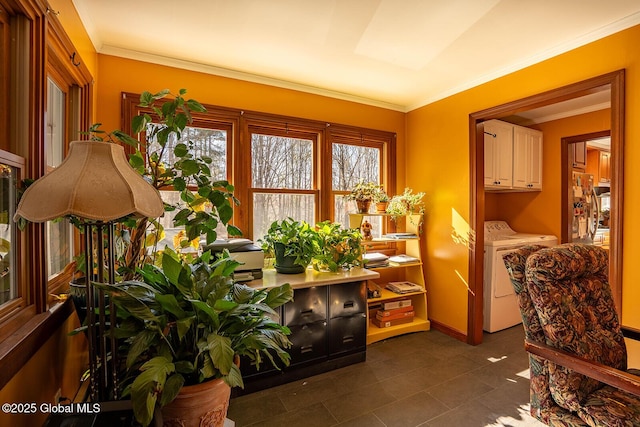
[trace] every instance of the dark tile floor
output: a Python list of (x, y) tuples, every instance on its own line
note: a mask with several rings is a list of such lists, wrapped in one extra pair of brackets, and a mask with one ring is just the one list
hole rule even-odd
[(529, 394), (528, 359), (523, 347), (523, 326), (518, 326), (492, 334), (485, 334), (483, 345), (470, 346), (435, 330), (396, 337), (367, 347), (367, 361), (298, 381), (232, 399), (230, 405), (228, 417), (235, 422), (236, 427), (255, 426), (319, 427), (323, 426), (402, 427), (421, 426), (425, 427), (520, 426), (543, 426), (529, 415)]

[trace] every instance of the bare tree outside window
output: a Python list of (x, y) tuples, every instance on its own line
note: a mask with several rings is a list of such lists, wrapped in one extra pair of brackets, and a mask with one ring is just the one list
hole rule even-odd
[[(196, 158), (209, 157), (213, 160), (210, 164), (212, 179), (217, 180), (227, 180), (227, 130), (186, 126), (179, 140), (173, 135), (167, 142), (159, 162), (172, 165), (175, 161), (174, 148), (180, 143), (186, 144), (190, 153)], [(158, 247), (162, 248), (166, 245), (173, 248), (173, 237), (185, 227), (173, 227), (173, 219), (176, 213), (184, 206), (177, 191), (163, 190), (159, 192), (165, 203), (178, 207), (174, 212), (167, 212), (158, 220), (165, 232), (165, 237), (158, 243)], [(159, 156), (162, 146), (154, 140), (148, 147), (149, 154), (157, 152)], [(219, 224), (217, 231), (219, 238), (227, 238), (227, 231), (223, 225)], [(148, 126), (155, 126), (154, 123)]]
[[(251, 185), (254, 190), (253, 197), (253, 235), (255, 239), (262, 237), (266, 232), (272, 222), (289, 217), (299, 220), (303, 220), (313, 224), (315, 220), (316, 201), (313, 193), (314, 187), (313, 178), (313, 140), (280, 136), (252, 133), (251, 138), (251, 150), (252, 174)], [(294, 192), (287, 192), (287, 190), (297, 190)], [(270, 192), (259, 190), (271, 190)]]
[[(344, 200), (344, 195), (336, 192), (349, 191), (359, 182), (368, 182), (381, 183), (380, 169), (381, 165), (381, 154), (380, 149), (374, 147), (334, 143), (332, 143), (332, 188), (334, 192), (334, 221), (345, 225), (349, 225), (349, 212), (356, 212), (355, 202)], [(382, 225), (382, 218), (375, 218), (373, 225), (374, 237), (379, 237)]]

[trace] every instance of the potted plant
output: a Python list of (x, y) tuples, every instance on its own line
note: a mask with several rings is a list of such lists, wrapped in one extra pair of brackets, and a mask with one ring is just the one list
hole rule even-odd
[(345, 195), (345, 200), (350, 201), (352, 200), (356, 202), (358, 213), (368, 213), (371, 204), (376, 198), (380, 192), (381, 186), (373, 182), (369, 182), (359, 181), (354, 187), (349, 194)]
[(425, 192), (413, 193), (412, 188), (405, 188), (403, 194), (393, 196), (389, 202), (386, 212), (391, 215), (392, 219), (395, 220), (399, 217), (415, 213), (422, 214), (424, 210), (422, 202)]
[(327, 221), (318, 223), (315, 228), (317, 236), (316, 243), (316, 252), (313, 257), (313, 266), (315, 270), (328, 270), (334, 272), (344, 269), (349, 269), (353, 267), (362, 265), (362, 235), (358, 229), (344, 229), (340, 224)]
[[(194, 389), (197, 394), (211, 395), (211, 392), (200, 393), (201, 387), (223, 388), (223, 394), (220, 401), (224, 411), (216, 415), (224, 423), (231, 387), (244, 385), (238, 365), (239, 356), (244, 356), (258, 367), (266, 359), (278, 367), (279, 362), (286, 366), (290, 361), (286, 350), (290, 345), (288, 328), (271, 319), (275, 309), (291, 300), (294, 292), (288, 284), (260, 291), (234, 282), (230, 276), (238, 263), (226, 256), (215, 260), (209, 251), (189, 263), (168, 248), (163, 255), (161, 268), (146, 263), (140, 271), (142, 280), (133, 280), (114, 285), (106, 284), (94, 284), (110, 296), (117, 308), (117, 323), (115, 331), (123, 343), (119, 349), (126, 357), (121, 395), (131, 397), (135, 419), (145, 426), (150, 424), (156, 406), (165, 407), (181, 393), (189, 396)], [(187, 415), (176, 416), (170, 405), (169, 411), (162, 414), (166, 422), (168, 418), (186, 419)], [(196, 402), (195, 406), (210, 412), (208, 405)], [(177, 399), (193, 404), (192, 395), (185, 399)]]
[(385, 213), (390, 199), (389, 197), (382, 187), (381, 185), (378, 192), (375, 196), (374, 199), (376, 206), (376, 212), (379, 213)]
[(314, 229), (309, 224), (304, 221), (297, 221), (291, 218), (287, 218), (279, 221), (274, 221), (270, 226), (265, 236), (257, 241), (261, 244), (263, 250), (270, 256), (275, 258), (275, 262), (274, 266), (277, 272), (287, 274), (295, 274), (304, 272), (311, 261), (315, 252), (317, 235)]
[[(144, 140), (139, 141), (122, 131), (116, 130), (108, 133), (100, 129), (100, 123), (93, 124), (88, 132), (94, 140), (106, 140), (110, 142), (120, 142), (132, 146), (135, 151), (129, 158), (130, 165), (158, 190), (171, 189), (180, 192), (180, 205), (165, 204), (165, 212), (177, 211), (172, 225), (186, 229), (179, 246), (188, 247), (196, 239), (205, 238), (208, 245), (217, 239), (217, 224), (223, 224), (230, 236), (241, 236), (241, 231), (231, 224), (233, 207), (240, 203), (233, 195), (234, 187), (227, 180), (213, 180), (209, 166), (213, 160), (205, 156), (193, 156), (191, 149), (193, 142), (189, 141), (171, 146), (170, 142), (174, 140), (180, 141), (185, 127), (192, 122), (192, 113), (207, 111), (197, 100), (183, 98), (187, 90), (182, 89), (170, 99), (170, 91), (166, 89), (154, 94), (146, 91), (141, 94), (140, 106), (150, 109), (153, 113), (135, 116), (132, 121), (132, 133), (144, 135)], [(155, 247), (163, 231), (161, 225), (152, 217), (127, 220), (125, 235), (127, 242), (126, 251), (119, 261), (120, 271), (126, 281), (134, 278), (138, 268), (146, 263), (157, 261), (148, 256), (161, 253), (161, 248)], [(171, 149), (174, 160), (171, 164), (164, 161), (165, 153)], [(151, 151), (152, 144), (159, 148)], [(154, 246), (150, 251), (148, 246)]]

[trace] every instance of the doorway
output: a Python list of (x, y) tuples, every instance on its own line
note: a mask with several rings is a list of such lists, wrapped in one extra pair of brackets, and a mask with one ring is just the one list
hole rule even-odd
[(470, 224), (475, 233), (476, 239), (475, 244), (470, 248), (469, 269), (468, 319), (467, 328), (467, 343), (474, 345), (481, 344), (483, 335), (483, 275), (485, 202), (484, 185), (484, 129), (482, 123), (487, 120), (497, 119), (541, 107), (550, 105), (603, 91), (610, 91), (611, 130), (611, 188), (610, 227), (610, 274), (609, 278), (616, 304), (620, 310), (622, 297), (622, 209), (624, 150), (624, 70), (619, 70), (614, 72), (508, 103), (470, 114), (469, 119), (470, 151)]

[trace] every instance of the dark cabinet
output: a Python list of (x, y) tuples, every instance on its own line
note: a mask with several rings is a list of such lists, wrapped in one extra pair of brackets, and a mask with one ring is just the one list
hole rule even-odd
[(280, 370), (269, 367), (270, 363), (264, 363), (258, 372), (246, 359), (241, 359), (241, 370), (245, 379), (245, 391), (235, 390), (240, 393), (255, 391), (363, 361), (366, 357), (367, 306), (366, 293), (366, 285), (364, 281), (356, 281), (329, 285), (295, 289), (293, 300), (282, 307), (281, 323), (289, 328), (291, 332), (289, 336), (292, 346), (288, 351), (291, 357), (290, 365)]

